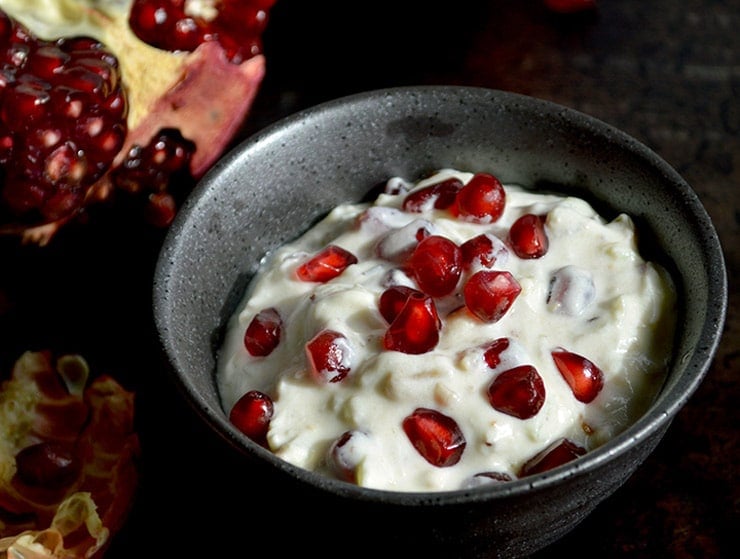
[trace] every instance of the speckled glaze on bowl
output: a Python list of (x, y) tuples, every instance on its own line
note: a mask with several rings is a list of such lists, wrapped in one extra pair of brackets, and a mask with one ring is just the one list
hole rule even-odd
[[(205, 422), (255, 468), (240, 482), (259, 484), (262, 476), (289, 488), (302, 498), (340, 508), (341, 515), (367, 522), (377, 537), (363, 539), (365, 551), (392, 549), (461, 557), (521, 557), (535, 552), (568, 532), (602, 501), (617, 490), (654, 449), (676, 415), (701, 382), (715, 353), (724, 324), (727, 301), (727, 281), (723, 255), (714, 227), (692, 188), (664, 161), (638, 141), (596, 119), (550, 102), (494, 90), (448, 86), (424, 86), (373, 91), (328, 102), (278, 122), (239, 145), (211, 170), (181, 210), (166, 239), (157, 265), (153, 295), (156, 324), (177, 385)], [(554, 470), (509, 483), (444, 493), (400, 493), (363, 489), (294, 467), (248, 440), (230, 424), (219, 400), (214, 377), (216, 354), (224, 326), (264, 253), (297, 236), (339, 202), (360, 200), (374, 187), (396, 174), (411, 179), (441, 167), (493, 172), (503, 181), (542, 189), (560, 189), (589, 199), (606, 217), (622, 210), (634, 217), (641, 235), (641, 250), (668, 267), (678, 284), (681, 310), (674, 363), (662, 392), (644, 417), (606, 445)]]

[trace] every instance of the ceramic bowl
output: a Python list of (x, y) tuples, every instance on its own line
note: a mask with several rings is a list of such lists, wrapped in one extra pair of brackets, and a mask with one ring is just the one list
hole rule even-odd
[[(277, 487), (294, 495), (290, 507), (335, 511), (332, 520), (306, 513), (302, 521), (333, 540), (350, 530), (346, 543), (367, 551), (406, 550), (438, 556), (475, 557), (519, 557), (538, 551), (568, 532), (622, 485), (655, 448), (678, 413), (703, 380), (715, 353), (725, 319), (727, 292), (725, 264), (715, 229), (694, 191), (666, 162), (636, 139), (595, 118), (550, 102), (502, 91), (451, 86), (423, 86), (372, 91), (334, 100), (285, 118), (244, 141), (212, 168), (188, 199), (168, 233), (156, 269), (153, 293), (156, 325), (175, 380), (198, 417), (233, 450), (233, 458), (248, 465), (235, 484)], [(510, 482), (451, 492), (407, 493), (366, 489), (294, 467), (248, 439), (231, 424), (219, 400), (215, 380), (216, 353), (227, 322), (264, 254), (303, 232), (339, 202), (356, 201), (391, 176), (414, 178), (442, 167), (495, 173), (505, 183), (518, 183), (537, 189), (560, 189), (586, 198), (602, 213), (626, 212), (635, 218), (644, 252), (667, 267), (679, 289), (680, 313), (675, 353), (667, 380), (655, 402), (641, 418), (613, 440), (582, 457), (547, 472)]]

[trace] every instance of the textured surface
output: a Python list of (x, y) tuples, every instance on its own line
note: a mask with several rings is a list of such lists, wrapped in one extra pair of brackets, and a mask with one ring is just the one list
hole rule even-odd
[[(730, 305), (724, 337), (708, 376), (678, 415), (656, 450), (632, 478), (570, 534), (535, 557), (721, 558), (738, 556), (735, 529), (740, 519), (739, 452), (740, 291), (735, 280), (740, 270), (740, 6), (736, 0), (602, 0), (595, 15), (558, 19), (546, 13), (539, 0), (464, 0), (437, 8), (426, 2), (325, 3), (278, 0), (266, 36), (267, 75), (245, 135), (295, 111), (343, 95), (381, 87), (422, 83), (474, 85), (527, 93), (589, 113), (635, 136), (668, 161), (693, 186), (714, 222), (723, 244), (730, 278)], [(295, 506), (296, 497), (281, 490), (255, 501), (249, 494), (234, 492), (224, 478), (244, 476), (242, 464), (220, 464), (224, 446), (210, 437), (173, 390), (160, 361), (151, 315), (151, 276), (163, 234), (144, 227), (122, 208), (92, 218), (86, 230), (71, 228), (44, 252), (0, 242), (0, 360), (3, 372), (24, 349), (49, 347), (88, 355), (94, 369), (112, 372), (136, 392), (142, 440), (142, 489), (131, 521), (109, 553), (111, 558), (148, 555), (149, 544), (161, 551), (168, 542), (192, 556), (210, 549), (210, 542), (234, 541), (243, 554), (284, 553), (285, 541), (244, 534), (251, 527), (262, 535), (265, 526), (288, 527), (295, 539), (304, 539), (308, 552), (331, 557), (348, 556), (348, 550), (337, 546), (337, 534), (356, 536), (359, 545), (384, 538), (379, 519), (364, 526), (342, 510), (325, 512)], [(251, 512), (250, 527), (229, 517), (233, 505)], [(315, 532), (307, 528), (319, 513), (329, 515)], [(160, 539), (152, 540), (154, 518), (161, 523)]]

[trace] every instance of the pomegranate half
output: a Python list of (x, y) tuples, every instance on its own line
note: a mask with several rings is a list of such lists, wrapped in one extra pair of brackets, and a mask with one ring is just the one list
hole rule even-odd
[(21, 235), (24, 242), (46, 245), (63, 224), (80, 216), (91, 204), (109, 198), (118, 190), (141, 196), (148, 206), (150, 220), (166, 227), (175, 216), (177, 203), (171, 189), (175, 181), (193, 184), (221, 156), (244, 123), (265, 74), (265, 59), (260, 41), (274, 0), (0, 0), (0, 233)]

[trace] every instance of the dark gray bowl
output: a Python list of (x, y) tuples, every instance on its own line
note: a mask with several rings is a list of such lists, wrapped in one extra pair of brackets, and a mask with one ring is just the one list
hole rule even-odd
[[(353, 525), (354, 534), (371, 527), (373, 536), (363, 538), (362, 550), (404, 549), (460, 557), (517, 557), (537, 551), (572, 529), (604, 499), (618, 489), (655, 448), (676, 415), (701, 382), (713, 359), (725, 321), (727, 290), (725, 263), (715, 229), (693, 190), (667, 163), (635, 139), (596, 119), (551, 103), (510, 93), (477, 88), (425, 86), (374, 91), (332, 101), (283, 120), (245, 141), (211, 170), (181, 210), (166, 239), (157, 267), (154, 288), (155, 317), (164, 351), (184, 396), (212, 430), (234, 447), (234, 460), (246, 459), (249, 467), (236, 483), (258, 486), (269, 482), (295, 494), (292, 506), (321, 503), (341, 511), (339, 522)], [(643, 249), (670, 269), (679, 286), (681, 307), (674, 362), (664, 388), (648, 413), (614, 440), (579, 459), (545, 473), (509, 483), (445, 493), (399, 493), (364, 489), (296, 468), (251, 442), (230, 424), (220, 404), (214, 379), (215, 353), (223, 330), (262, 254), (299, 234), (340, 201), (359, 201), (373, 187), (395, 174), (412, 179), (439, 167), (495, 172), (502, 180), (542, 188), (559, 188), (588, 198), (604, 215), (622, 210), (634, 217), (642, 236)], [(317, 520), (317, 531), (329, 530), (326, 520)]]

